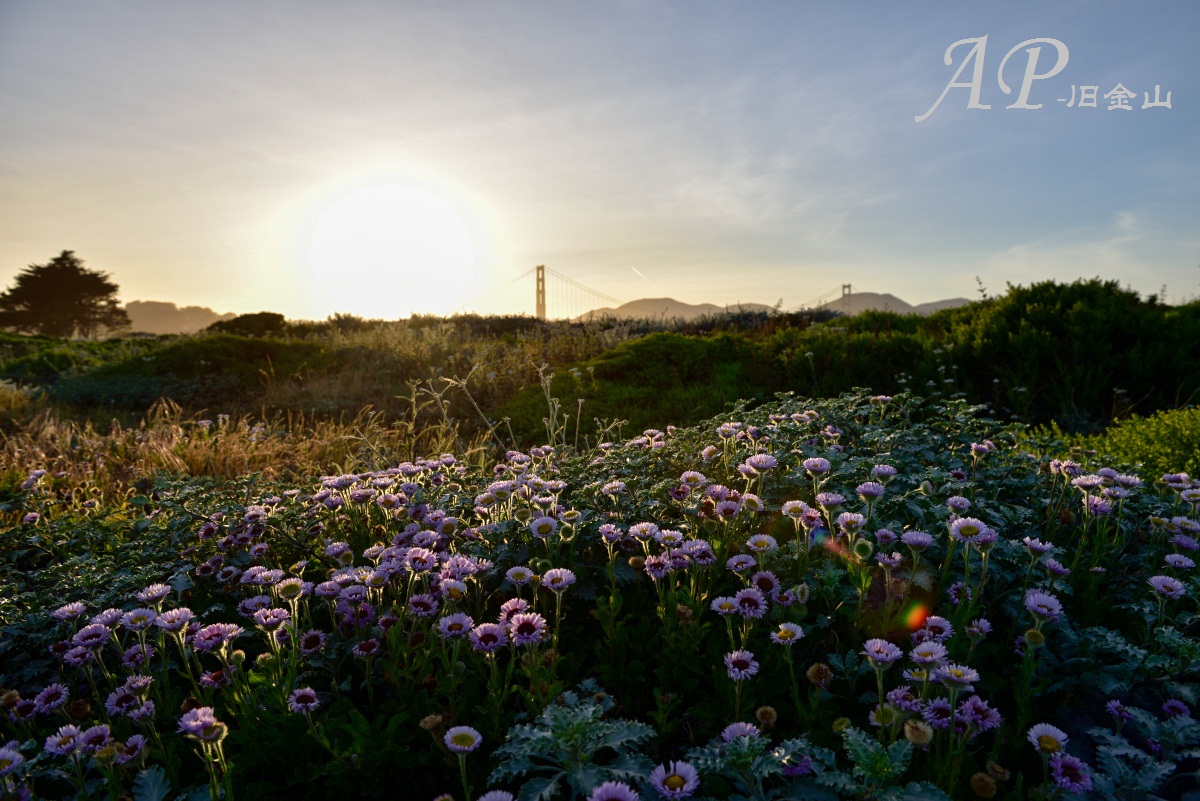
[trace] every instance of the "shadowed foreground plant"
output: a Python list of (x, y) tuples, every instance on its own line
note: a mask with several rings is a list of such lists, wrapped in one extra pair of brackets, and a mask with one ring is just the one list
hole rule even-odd
[(546, 708), (533, 724), (519, 725), (510, 730), (504, 744), (493, 753), (502, 761), (489, 778), (489, 783), (495, 784), (534, 774), (521, 788), (519, 798), (549, 798), (559, 791), (564, 780), (575, 795), (585, 795), (604, 782), (635, 779), (649, 775), (654, 766), (648, 758), (632, 750), (654, 737), (654, 730), (648, 725), (628, 720), (604, 720), (603, 715), (613, 707), (613, 701), (590, 679), (579, 684), (579, 692), (569, 691), (562, 693), (557, 702)]

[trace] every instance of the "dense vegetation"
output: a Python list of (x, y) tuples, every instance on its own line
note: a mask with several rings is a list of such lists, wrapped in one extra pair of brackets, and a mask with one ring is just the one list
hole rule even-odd
[(746, 314), (688, 324), (545, 324), (526, 318), (419, 318), (388, 324), (341, 316), (315, 325), (250, 314), (203, 336), (80, 342), (7, 336), (0, 347), (0, 519), (0, 794), (79, 798), (394, 797), (396, 787), (471, 801), (660, 798), (1173, 798), (1194, 785), (1200, 762), (1200, 672), (1197, 481), (1200, 417), (1185, 405), (1197, 387), (1196, 305), (1172, 309), (1100, 282), (1035, 287), (931, 317)]

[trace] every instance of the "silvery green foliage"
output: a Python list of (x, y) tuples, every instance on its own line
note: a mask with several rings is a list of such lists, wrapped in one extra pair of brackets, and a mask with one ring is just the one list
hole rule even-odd
[[(813, 777), (836, 771), (836, 758), (832, 751), (811, 746), (804, 737), (785, 741), (774, 747), (768, 738), (740, 736), (727, 743), (718, 737), (705, 746), (688, 751), (687, 759), (706, 780), (718, 778), (726, 782), (732, 791), (727, 797), (731, 801), (763, 801), (767, 799), (810, 799), (814, 801), (833, 801), (837, 795), (813, 782)], [(806, 777), (787, 779), (787, 771), (803, 764), (808, 770)]]
[(845, 749), (853, 765), (851, 772), (829, 771), (818, 777), (817, 781), (846, 797), (878, 799), (882, 801), (898, 801), (924, 799), (950, 799), (947, 795), (935, 786), (925, 783), (897, 784), (908, 767), (912, 756), (912, 745), (904, 739), (887, 746), (857, 728), (849, 727), (842, 733)]
[(489, 776), (489, 783), (495, 784), (530, 775), (517, 794), (520, 801), (545, 801), (568, 789), (568, 796), (586, 794), (605, 781), (633, 781), (649, 776), (654, 764), (646, 757), (632, 750), (654, 736), (653, 728), (645, 724), (622, 719), (606, 720), (602, 717), (614, 704), (590, 678), (579, 685), (579, 692), (567, 691), (543, 711), (534, 723), (515, 726), (508, 732), (505, 742), (494, 753), (502, 762)]
[[(1091, 729), (1089, 733), (1097, 744), (1096, 769), (1093, 779), (1094, 787), (1103, 797), (1118, 799), (1160, 799), (1156, 792), (1164, 792), (1177, 770), (1179, 760), (1200, 758), (1200, 723), (1187, 715), (1160, 720), (1146, 710), (1130, 707), (1129, 711), (1133, 718), (1120, 733), (1102, 728)], [(1196, 777), (1175, 776), (1181, 780), (1192, 783)]]

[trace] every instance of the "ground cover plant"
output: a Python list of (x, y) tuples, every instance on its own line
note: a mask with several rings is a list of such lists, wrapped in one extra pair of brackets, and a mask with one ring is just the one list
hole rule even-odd
[(386, 452), (357, 472), (314, 479), (161, 477), (110, 498), (71, 471), (31, 471), (4, 501), (0, 586), (1, 782), (9, 796), (160, 799), (360, 796), (476, 799), (785, 798), (1170, 798), (1195, 785), (1200, 727), (1192, 717), (1200, 676), (1195, 567), (1200, 489), (1185, 473), (1135, 476), (1121, 465), (1056, 459), (1022, 428), (1002, 425), (963, 400), (856, 392), (818, 401), (787, 396), (694, 425), (576, 448), (562, 426), (549, 425), (550, 445), (485, 458), (487, 450), (390, 461)]

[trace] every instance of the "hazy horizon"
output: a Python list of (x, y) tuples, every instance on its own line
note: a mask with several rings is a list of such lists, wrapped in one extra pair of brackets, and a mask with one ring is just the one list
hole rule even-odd
[[(759, 303), (796, 308), (845, 284), (916, 304), (977, 294), (976, 276), (994, 296), (1011, 284), (1098, 277), (1179, 303), (1200, 295), (1200, 165), (1195, 2), (1088, 2), (910, 6), (689, 2), (556, 3), (239, 3), (227, 0), (184, 6), (107, 2), (68, 6), (13, 0), (0, 7), (0, 282), (67, 249), (120, 284), (122, 301), (158, 301), (235, 313), (275, 310), (292, 319), (321, 319), (336, 311), (392, 319), (416, 313), (533, 313), (533, 278), (523, 276), (537, 263), (618, 301), (667, 296), (686, 303)], [(985, 38), (977, 108), (967, 108), (971, 89), (946, 86), (972, 80), (967, 42), (945, 56), (952, 43)], [(1107, 108), (1118, 85), (1130, 91), (1130, 110)], [(1084, 85), (1097, 87), (1095, 108), (1079, 107)], [(1070, 53), (1052, 76), (1057, 41)], [(1035, 75), (1020, 109), (1025, 72)]]

